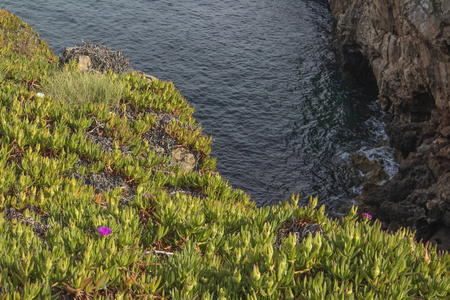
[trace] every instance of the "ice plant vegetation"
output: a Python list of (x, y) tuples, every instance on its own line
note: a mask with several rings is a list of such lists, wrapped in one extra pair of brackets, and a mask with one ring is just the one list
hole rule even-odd
[[(68, 103), (48, 83), (65, 71), (75, 87), (86, 81), (83, 76), (75, 76), (78, 71), (74, 60), (61, 69), (58, 59), (30, 27), (8, 12), (0, 11), (0, 299), (350, 299), (449, 299), (450, 283), (450, 254), (437, 252), (435, 247), (415, 242), (413, 233), (404, 228), (392, 234), (382, 231), (379, 221), (367, 222), (368, 214), (361, 222), (355, 207), (341, 220), (329, 219), (315, 198), (305, 206), (299, 206), (299, 197), (272, 207), (257, 207), (243, 191), (235, 189), (215, 171), (216, 160), (210, 156), (212, 138), (202, 135), (201, 127), (192, 117), (193, 109), (171, 83), (148, 79), (137, 73), (104, 75), (124, 90), (113, 92), (118, 98), (111, 102), (107, 92), (99, 88), (95, 100), (73, 99)], [(184, 173), (174, 162), (171, 152), (182, 147), (197, 159), (192, 171)], [(98, 228), (99, 224), (107, 224), (115, 233), (104, 227)], [(37, 95), (48, 88), (44, 98)], [(319, 229), (313, 233), (305, 228)], [(98, 237), (109, 233), (108, 239)]]

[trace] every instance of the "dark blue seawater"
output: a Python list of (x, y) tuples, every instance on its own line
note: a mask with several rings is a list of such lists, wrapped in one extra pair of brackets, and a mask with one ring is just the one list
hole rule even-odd
[(121, 50), (128, 56), (133, 67), (164, 80), (173, 81), (182, 94), (197, 110), (195, 116), (207, 133), (214, 137), (213, 154), (218, 158), (220, 174), (232, 183), (233, 187), (245, 190), (259, 206), (270, 205), (289, 199), (292, 193), (299, 193), (303, 200), (315, 195), (332, 210), (358, 194), (361, 178), (349, 166), (349, 155), (358, 151), (374, 153), (386, 161), (391, 159), (391, 150), (376, 147), (377, 142), (385, 138), (380, 111), (374, 103), (378, 94), (375, 86), (358, 85), (345, 80), (337, 67), (330, 45), (331, 17), (326, 0), (145, 0), (21, 0), (2, 0), (0, 6), (23, 18), (48, 42), (57, 55), (66, 47), (82, 44), (82, 40), (105, 45), (115, 50)]

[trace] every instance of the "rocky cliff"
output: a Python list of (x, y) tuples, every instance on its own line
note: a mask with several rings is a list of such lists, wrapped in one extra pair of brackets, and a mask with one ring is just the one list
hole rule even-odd
[(401, 226), (408, 226), (417, 231), (417, 238), (427, 240), (437, 244), (440, 249), (450, 249), (450, 88), (449, 84), (450, 70), (450, 0), (329, 0), (334, 22), (334, 39), (333, 44), (342, 69), (351, 77), (366, 80), (376, 79), (379, 89), (378, 104), (388, 112), (386, 129), (391, 139), (391, 145), (400, 150), (405, 159), (400, 168), (399, 174), (383, 186), (369, 185), (364, 188), (363, 194), (359, 199), (363, 207), (371, 212), (385, 224), (387, 228), (394, 230)]

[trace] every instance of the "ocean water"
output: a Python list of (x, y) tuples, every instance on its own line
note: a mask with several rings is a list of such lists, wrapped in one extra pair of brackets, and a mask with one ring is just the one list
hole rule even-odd
[(66, 47), (81, 45), (83, 41), (106, 45), (114, 50), (122, 50), (130, 60), (132, 67), (164, 80), (172, 81), (186, 99), (198, 111), (193, 115), (202, 124), (205, 133), (214, 136), (213, 155), (218, 158), (219, 171), (234, 187), (245, 190), (259, 206), (272, 205), (298, 194), (305, 203), (310, 196), (318, 196), (331, 212), (360, 193), (362, 177), (350, 167), (351, 153), (361, 152), (386, 163), (386, 168), (390, 175), (397, 172), (391, 149), (376, 144), (387, 137), (383, 130), (382, 113), (375, 104), (377, 89), (373, 83), (360, 84), (349, 81), (340, 72), (330, 47), (332, 23), (326, 0), (126, 0), (21, 0), (2, 0), (0, 7), (11, 11), (33, 27), (58, 55)]

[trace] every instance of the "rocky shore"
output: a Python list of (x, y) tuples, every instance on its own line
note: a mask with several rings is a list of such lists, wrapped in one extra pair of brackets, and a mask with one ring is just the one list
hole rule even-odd
[(402, 226), (407, 226), (416, 231), (416, 238), (436, 244), (439, 249), (450, 249), (450, 88), (449, 84), (450, 60), (450, 2), (442, 0), (405, 1), (401, 0), (376, 0), (372, 1), (356, 0), (345, 1), (344, 0), (328, 1), (334, 18), (333, 46), (344, 72), (355, 79), (364, 80), (376, 80), (379, 88), (379, 104), (386, 112), (386, 130), (390, 138), (390, 144), (401, 152), (403, 159), (397, 176), (381, 186), (371, 183), (365, 185), (362, 195), (357, 198), (362, 211), (368, 211), (383, 222), (385, 229), (396, 230)]

